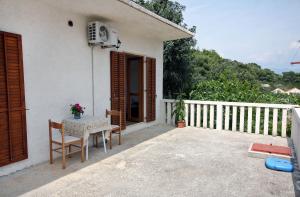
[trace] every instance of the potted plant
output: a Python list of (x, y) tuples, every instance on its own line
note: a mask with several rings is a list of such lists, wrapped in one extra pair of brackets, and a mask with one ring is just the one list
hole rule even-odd
[(84, 109), (86, 108), (83, 107), (78, 103), (74, 104), (73, 106), (73, 104), (69, 105), (71, 106), (71, 110), (70, 108), (72, 114), (74, 115), (74, 119), (79, 119), (81, 118), (81, 114), (82, 114), (84, 113)]
[(175, 114), (175, 119), (177, 123), (177, 127), (180, 128), (184, 128), (185, 126), (185, 119), (184, 121), (185, 115), (185, 104), (183, 100), (182, 96), (179, 96), (179, 99), (176, 101), (175, 106), (175, 107), (172, 113), (172, 118)]

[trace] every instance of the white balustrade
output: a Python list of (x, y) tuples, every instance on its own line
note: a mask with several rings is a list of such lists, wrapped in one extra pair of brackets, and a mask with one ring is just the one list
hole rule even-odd
[[(227, 102), (211, 101), (185, 100), (185, 118), (186, 126), (210, 129), (223, 130), (229, 130), (242, 132), (253, 133), (251, 128), (255, 128), (254, 133), (258, 134), (278, 136), (285, 137), (287, 136), (287, 125), (289, 124), (291, 112), (292, 109), (298, 107), (297, 105), (277, 104), (253, 103)], [(167, 117), (163, 118), (168, 125), (175, 125), (175, 118), (170, 116), (174, 108), (175, 100), (163, 99), (163, 105), (165, 110), (162, 110)], [(270, 123), (273, 123), (270, 129)], [(247, 128), (245, 132), (245, 124)], [(278, 128), (282, 130), (278, 132)], [(281, 121), (277, 120), (281, 118)], [(231, 122), (231, 128), (229, 127)]]

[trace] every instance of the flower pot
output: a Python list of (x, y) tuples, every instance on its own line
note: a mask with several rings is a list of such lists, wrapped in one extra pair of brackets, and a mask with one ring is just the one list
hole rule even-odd
[(184, 128), (185, 126), (185, 121), (183, 120), (179, 121), (177, 121), (177, 128)]
[(74, 119), (80, 119), (81, 118), (81, 114), (80, 113), (78, 114), (74, 114)]

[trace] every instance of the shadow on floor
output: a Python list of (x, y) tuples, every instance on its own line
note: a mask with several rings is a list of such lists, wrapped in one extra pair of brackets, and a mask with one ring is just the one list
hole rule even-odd
[[(127, 134), (123, 135), (122, 141), (122, 145), (118, 145), (117, 135), (113, 140), (113, 148), (105, 154), (102, 146), (100, 143), (99, 148), (91, 147), (89, 149), (89, 160), (81, 163), (79, 154), (74, 155), (70, 158), (67, 159), (67, 166), (64, 171), (61, 167), (61, 158), (55, 159), (54, 164), (50, 165), (48, 162), (36, 165), (31, 167), (7, 176), (0, 177), (0, 197), (9, 196), (17, 196), (21, 195), (38, 188), (72, 173), (94, 164), (114, 155), (127, 150), (141, 143), (156, 137), (162, 134), (166, 133), (175, 128), (157, 125), (144, 129), (140, 130)], [(2, 188), (12, 188), (11, 184), (15, 185), (14, 191), (9, 191)]]

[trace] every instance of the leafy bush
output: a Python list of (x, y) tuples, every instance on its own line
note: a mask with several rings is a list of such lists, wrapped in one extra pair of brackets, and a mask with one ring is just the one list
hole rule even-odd
[(230, 79), (225, 78), (227, 77), (223, 77), (219, 80), (213, 80), (201, 81), (197, 83), (191, 91), (189, 95), (189, 99), (196, 100), (205, 100), (218, 101), (241, 102), (266, 103), (291, 104), (300, 104), (300, 100), (299, 96), (282, 94), (275, 94), (271, 92), (267, 92), (262, 89), (259, 83), (251, 83), (247, 81), (241, 81), (236, 78)]

